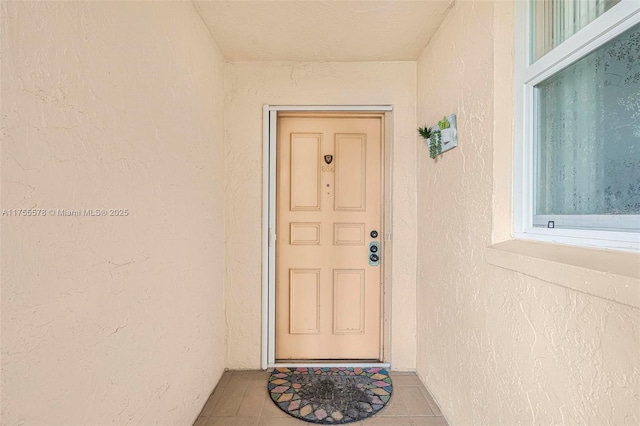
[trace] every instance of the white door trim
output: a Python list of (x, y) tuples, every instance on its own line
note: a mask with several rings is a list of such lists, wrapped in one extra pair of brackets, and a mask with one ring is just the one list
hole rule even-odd
[[(330, 366), (390, 366), (390, 350), (389, 346), (390, 318), (390, 248), (391, 244), (390, 179), (391, 174), (390, 161), (391, 131), (390, 114), (393, 109), (391, 105), (316, 106), (272, 105), (264, 104), (263, 109), (263, 157), (262, 252), (262, 341), (261, 368), (266, 369), (282, 365), (275, 362), (275, 301), (275, 269), (276, 201), (276, 178), (277, 112), (283, 111), (336, 112), (385, 112), (384, 158), (383, 165), (384, 170), (383, 221), (385, 248), (384, 255), (382, 259), (384, 271), (383, 286), (384, 290), (382, 299), (383, 307), (381, 363), (364, 362), (360, 364), (351, 362), (343, 364), (337, 363)], [(300, 363), (295, 366), (320, 366), (325, 364)]]

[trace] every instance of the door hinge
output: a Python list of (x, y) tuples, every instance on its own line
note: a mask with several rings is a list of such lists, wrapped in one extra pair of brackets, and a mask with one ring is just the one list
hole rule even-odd
[(269, 228), (268, 231), (268, 245), (269, 247), (273, 247), (275, 244), (276, 236), (273, 230), (273, 228)]

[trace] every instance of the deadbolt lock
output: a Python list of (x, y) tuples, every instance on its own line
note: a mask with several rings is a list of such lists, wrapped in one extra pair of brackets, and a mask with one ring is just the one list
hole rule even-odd
[(379, 251), (379, 242), (375, 241), (371, 241), (369, 245), (369, 265), (372, 266), (378, 266), (380, 261), (380, 257), (378, 253)]

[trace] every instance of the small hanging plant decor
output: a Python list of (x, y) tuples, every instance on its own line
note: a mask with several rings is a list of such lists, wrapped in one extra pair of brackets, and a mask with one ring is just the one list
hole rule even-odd
[(426, 127), (419, 127), (418, 131), (422, 137), (426, 140), (429, 148), (429, 152), (430, 158), (436, 159), (434, 158), (441, 153), (441, 138), (440, 131), (436, 130), (432, 130), (432, 128), (424, 126)]
[[(445, 116), (434, 126), (430, 127), (426, 126), (418, 128), (418, 132), (426, 141), (429, 148), (429, 154), (430, 158), (434, 159), (445, 151), (457, 146), (457, 133), (455, 127), (455, 115), (450, 115), (449, 117)], [(453, 122), (453, 128), (451, 128), (451, 122)]]

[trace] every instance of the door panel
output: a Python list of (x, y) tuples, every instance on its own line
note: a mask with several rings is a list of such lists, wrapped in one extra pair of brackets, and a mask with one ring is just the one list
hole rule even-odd
[(351, 210), (356, 211), (362, 211), (366, 210), (366, 144), (366, 135), (362, 134), (335, 134), (335, 211), (342, 211)]
[(309, 223), (291, 222), (290, 227), (290, 244), (293, 245), (310, 245), (308, 244), (316, 245), (320, 244), (320, 235), (321, 225), (319, 222)]
[(333, 284), (334, 334), (364, 334), (365, 304), (365, 270), (334, 270)]
[(290, 143), (290, 173), (291, 177), (290, 182), (290, 202), (291, 210), (320, 210), (321, 173), (320, 168), (321, 134), (291, 134)]
[(319, 307), (320, 281), (320, 270), (316, 269), (291, 269), (289, 276), (290, 324), (290, 334), (315, 334), (319, 333), (319, 320), (320, 316)]
[(280, 113), (278, 120), (276, 275), (276, 359), (381, 359), (382, 277), (381, 266), (369, 266), (370, 231), (375, 230), (382, 236), (382, 150), (383, 114), (322, 114)]
[(365, 245), (365, 223), (334, 223), (334, 245)]

